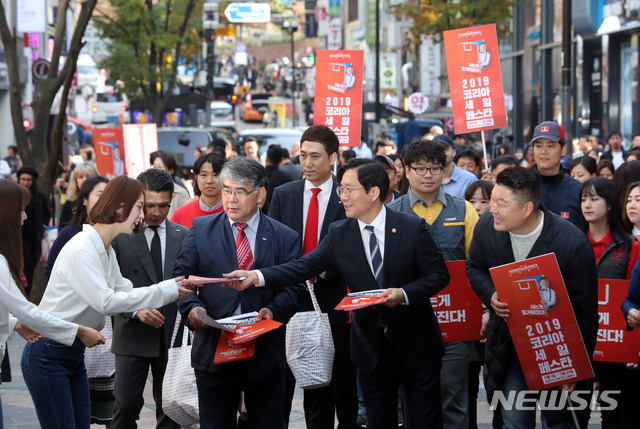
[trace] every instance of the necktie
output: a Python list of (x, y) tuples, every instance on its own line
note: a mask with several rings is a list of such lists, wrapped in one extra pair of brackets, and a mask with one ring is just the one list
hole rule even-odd
[(253, 267), (254, 261), (250, 246), (249, 241), (244, 231), (248, 227), (248, 223), (235, 223), (235, 225), (238, 230), (238, 234), (236, 246), (238, 265), (240, 270), (249, 270)]
[(157, 281), (159, 282), (163, 281), (162, 258), (161, 247), (161, 243), (160, 238), (158, 232), (158, 226), (148, 226), (154, 231), (154, 235), (151, 242), (150, 253), (157, 277)]
[(383, 289), (383, 263), (377, 239), (374, 233), (374, 227), (368, 224), (365, 228), (370, 235), (370, 243), (369, 243), (371, 259), (374, 276), (379, 287)]
[(321, 191), (320, 187), (311, 189), (313, 194), (311, 197), (306, 221), (303, 248), (303, 254), (309, 253), (317, 247), (318, 235), (318, 220), (319, 216), (318, 195)]

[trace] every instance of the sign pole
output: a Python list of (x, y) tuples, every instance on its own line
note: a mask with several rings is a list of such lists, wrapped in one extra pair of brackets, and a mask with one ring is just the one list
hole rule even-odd
[(487, 154), (485, 138), (484, 130), (482, 130), (481, 133), (482, 140), (483, 152), (484, 161), (485, 169), (489, 169), (489, 166), (487, 162)]

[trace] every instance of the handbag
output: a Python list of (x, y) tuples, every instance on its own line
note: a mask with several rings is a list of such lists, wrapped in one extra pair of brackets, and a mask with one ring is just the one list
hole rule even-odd
[(313, 290), (313, 285), (307, 281), (307, 285), (315, 311), (298, 312), (289, 321), (286, 328), (286, 355), (288, 364), (300, 388), (313, 389), (327, 386), (331, 382), (334, 356), (335, 352), (329, 319), (327, 313), (322, 313), (319, 306)]
[[(178, 311), (171, 341), (171, 346), (168, 350), (168, 358), (162, 388), (162, 406), (165, 414), (182, 427), (198, 427), (199, 417), (198, 394), (194, 369), (191, 365), (191, 345), (193, 341), (193, 335), (182, 321), (181, 315)], [(182, 341), (176, 345), (177, 333), (182, 329)]]
[(107, 378), (112, 376), (115, 372), (115, 355), (110, 351), (112, 342), (113, 334), (111, 316), (105, 316), (105, 326), (100, 332), (105, 338), (105, 343), (89, 348), (85, 349), (84, 360), (88, 379), (98, 378)]

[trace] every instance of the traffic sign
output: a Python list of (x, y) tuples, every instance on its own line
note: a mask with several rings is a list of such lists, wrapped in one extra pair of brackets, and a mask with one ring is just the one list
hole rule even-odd
[(246, 52), (247, 48), (245, 43), (241, 42), (238, 42), (236, 46), (236, 52)]
[(42, 79), (46, 78), (49, 71), (50, 65), (49, 61), (44, 59), (40, 58), (33, 63), (32, 68), (32, 74), (35, 79)]
[(270, 22), (270, 5), (267, 3), (230, 3), (225, 11), (225, 15), (228, 20), (233, 23), (266, 23)]
[(408, 107), (409, 111), (415, 114), (420, 114), (426, 111), (429, 105), (429, 101), (427, 97), (419, 92), (411, 94), (408, 98)]

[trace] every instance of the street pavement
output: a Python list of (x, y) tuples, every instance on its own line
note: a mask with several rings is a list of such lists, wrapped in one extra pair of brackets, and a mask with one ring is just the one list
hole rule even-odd
[[(4, 383), (0, 386), (0, 393), (4, 417), (4, 429), (39, 429), (40, 427), (31, 398), (24, 383), (20, 368), (20, 360), (25, 342), (21, 337), (15, 335), (8, 343), (8, 347), (12, 372), (12, 382)], [(152, 397), (151, 383), (147, 382), (144, 397), (145, 403), (137, 426), (141, 429), (150, 429), (155, 428), (155, 404)], [(302, 406), (302, 390), (297, 388), (295, 394), (292, 409), (289, 428), (294, 429), (305, 429), (304, 416)], [(491, 429), (491, 415), (482, 384), (478, 402), (478, 429)], [(589, 429), (600, 428), (600, 412), (592, 412)], [(99, 425), (92, 425), (91, 428), (99, 428)], [(541, 427), (538, 419), (537, 429)]]

